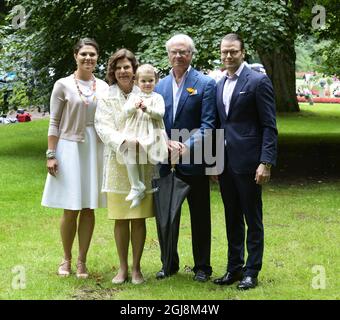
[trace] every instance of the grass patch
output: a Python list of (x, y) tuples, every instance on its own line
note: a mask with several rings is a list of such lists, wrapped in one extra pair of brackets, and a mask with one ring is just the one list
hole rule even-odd
[[(276, 180), (264, 188), (265, 250), (263, 268), (260, 274), (258, 288), (245, 292), (238, 292), (235, 285), (228, 287), (218, 287), (210, 282), (202, 284), (193, 281), (190, 269), (193, 265), (191, 243), (190, 220), (186, 203), (182, 213), (179, 248), (181, 270), (178, 275), (159, 282), (154, 277), (160, 266), (160, 256), (154, 218), (147, 221), (147, 238), (141, 267), (148, 282), (137, 287), (129, 283), (119, 286), (112, 285), (111, 280), (118, 266), (118, 262), (113, 235), (113, 222), (106, 219), (106, 209), (97, 210), (95, 231), (88, 258), (88, 266), (92, 276), (87, 280), (78, 280), (73, 276), (61, 279), (57, 277), (56, 270), (62, 255), (59, 227), (61, 211), (41, 207), (40, 203), (46, 175), (44, 153), (47, 146), (46, 137), (48, 122), (43, 120), (33, 122), (0, 127), (0, 154), (1, 168), (0, 191), (1, 220), (0, 229), (0, 299), (53, 299), (96, 300), (100, 299), (129, 300), (149, 299), (156, 300), (189, 299), (199, 300), (260, 299), (340, 299), (339, 287), (340, 235), (340, 180), (321, 181), (312, 179)], [(212, 188), (212, 256), (213, 278), (222, 275), (225, 270), (227, 252), (223, 206), (215, 184)], [(318, 115), (306, 109), (298, 120), (289, 115), (278, 119), (280, 135), (292, 138), (294, 126), (302, 135), (309, 135), (309, 130), (305, 131), (302, 127), (316, 128), (327, 138), (327, 125), (316, 126)], [(312, 284), (317, 282), (312, 267), (322, 265), (326, 273), (326, 289), (313, 289)], [(17, 266), (26, 272), (26, 289), (16, 289)], [(339, 135), (338, 122), (333, 121), (331, 133), (335, 136)], [(319, 117), (331, 117), (325, 110)], [(76, 245), (72, 256), (77, 257)]]
[(278, 138), (278, 152), (277, 167), (273, 174), (275, 174), (289, 179), (293, 177), (326, 176), (332, 176), (340, 178), (340, 111), (340, 105), (328, 104), (315, 104), (311, 106), (307, 104), (300, 104), (301, 112), (292, 114), (279, 114), (277, 119), (279, 135)]
[(325, 141), (329, 143), (340, 142), (340, 104), (315, 104), (312, 106), (303, 103), (299, 105), (301, 110), (299, 113), (280, 113), (277, 118), (279, 137), (279, 143), (308, 143), (313, 144)]

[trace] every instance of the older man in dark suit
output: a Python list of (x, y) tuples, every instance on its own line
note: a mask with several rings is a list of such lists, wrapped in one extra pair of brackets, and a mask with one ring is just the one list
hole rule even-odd
[[(165, 110), (164, 121), (169, 140), (169, 151), (174, 161), (179, 157), (185, 158), (185, 155), (194, 155), (207, 131), (215, 129), (216, 111), (216, 84), (213, 79), (199, 72), (192, 67), (191, 63), (195, 49), (193, 41), (188, 35), (178, 34), (169, 39), (166, 45), (169, 61), (172, 67), (170, 74), (161, 80), (157, 85), (155, 91), (162, 95), (165, 101)], [(210, 262), (211, 240), (211, 230), (210, 195), (209, 178), (206, 174), (205, 162), (196, 161), (198, 157), (190, 156), (187, 163), (183, 161), (176, 165), (176, 175), (190, 186), (190, 191), (187, 197), (190, 213), (192, 237), (192, 249), (193, 249), (195, 281), (204, 282), (208, 280), (212, 272)], [(173, 248), (172, 256), (173, 263), (170, 274), (166, 274), (163, 267), (157, 274), (156, 279), (162, 279), (176, 273), (179, 269), (179, 258), (177, 250), (177, 241), (180, 221), (179, 216), (175, 222), (178, 231), (175, 237), (176, 244)], [(167, 174), (170, 167), (163, 164), (159, 173), (163, 176)], [(178, 131), (191, 133), (184, 137), (178, 138)]]
[[(220, 189), (224, 205), (228, 243), (228, 260), (226, 274), (220, 278), (214, 280), (214, 284), (229, 285), (239, 280), (238, 289), (243, 290), (256, 287), (258, 274), (261, 269), (264, 246), (264, 233), (262, 217), (262, 204), (261, 185), (269, 181), (272, 167), (276, 162), (277, 140), (277, 134), (274, 95), (272, 85), (268, 77), (261, 73), (249, 69), (244, 62), (245, 53), (243, 41), (238, 34), (228, 34), (221, 40), (221, 59), (227, 71), (226, 75), (217, 83), (217, 106), (221, 129), (225, 131), (225, 164), (223, 173), (219, 177)], [(245, 238), (248, 255), (246, 264), (244, 258), (245, 248)], [(245, 221), (247, 226), (247, 234), (245, 234)]]

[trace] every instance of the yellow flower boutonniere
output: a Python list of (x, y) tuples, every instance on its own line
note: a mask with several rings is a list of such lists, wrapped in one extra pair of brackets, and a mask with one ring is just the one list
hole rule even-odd
[(187, 91), (190, 95), (194, 95), (197, 94), (197, 90), (193, 88), (190, 87), (186, 89)]

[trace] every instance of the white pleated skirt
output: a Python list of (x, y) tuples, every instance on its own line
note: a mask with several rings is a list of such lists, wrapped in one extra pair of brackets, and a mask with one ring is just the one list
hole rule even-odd
[(106, 207), (106, 194), (101, 192), (102, 179), (103, 175), (103, 145), (96, 134), (95, 130), (93, 126), (87, 126), (85, 132), (85, 142), (77, 142), (61, 139), (57, 142), (56, 157), (58, 161), (58, 172), (56, 178), (49, 174), (47, 176), (41, 204), (46, 207), (67, 209), (69, 210), (94, 209)]

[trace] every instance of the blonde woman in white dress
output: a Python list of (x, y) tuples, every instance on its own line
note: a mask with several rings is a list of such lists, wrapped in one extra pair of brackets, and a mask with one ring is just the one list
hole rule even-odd
[(136, 82), (141, 91), (137, 94), (132, 93), (124, 107), (124, 111), (127, 118), (123, 133), (127, 135), (130, 139), (138, 139), (139, 143), (139, 148), (130, 153), (128, 148), (122, 155), (127, 169), (131, 189), (125, 201), (132, 201), (130, 208), (138, 206), (145, 195), (145, 186), (141, 179), (141, 164), (149, 163), (156, 164), (164, 162), (168, 158), (167, 136), (165, 130), (163, 119), (165, 111), (165, 105), (163, 97), (159, 94), (153, 91), (156, 83), (157, 74), (153, 66), (149, 64), (144, 64), (137, 69), (136, 76)]
[(87, 278), (89, 274), (86, 267), (86, 260), (95, 224), (94, 208), (106, 207), (106, 200), (105, 195), (101, 193), (102, 175), (103, 145), (98, 137), (94, 128), (94, 115), (98, 100), (108, 89), (106, 82), (96, 78), (93, 74), (98, 58), (98, 45), (93, 39), (83, 38), (75, 45), (74, 56), (77, 66), (77, 70), (67, 77), (59, 79), (55, 84), (52, 92), (50, 104), (50, 121), (48, 135), (47, 166), (48, 172), (41, 205), (53, 208), (63, 208), (64, 212), (61, 220), (60, 231), (64, 252), (64, 256), (57, 273), (61, 276), (69, 276), (71, 272), (72, 246), (76, 235), (78, 233), (79, 247), (79, 253), (76, 265), (76, 277), (81, 278)]

